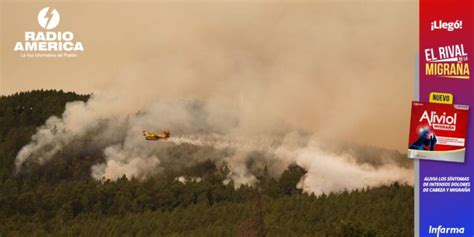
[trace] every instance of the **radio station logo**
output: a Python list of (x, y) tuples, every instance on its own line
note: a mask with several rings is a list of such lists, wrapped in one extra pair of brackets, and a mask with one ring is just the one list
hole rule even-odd
[(38, 22), (42, 28), (50, 30), (51, 29), (53, 29), (59, 24), (60, 18), (59, 12), (55, 9), (52, 9), (51, 12), (49, 7), (45, 7), (39, 12), (38, 17)]
[(456, 45), (443, 46), (436, 48), (428, 48), (424, 50), (425, 58), (426, 62), (425, 67), (425, 72), (426, 76), (431, 76), (443, 78), (460, 79), (470, 79), (470, 71), (468, 61), (468, 55), (464, 48), (464, 44), (454, 44)]
[(81, 41), (76, 41), (74, 33), (71, 31), (49, 31), (54, 29), (59, 25), (61, 18), (59, 11), (56, 9), (48, 7), (44, 7), (39, 12), (37, 18), (38, 23), (41, 28), (48, 31), (24, 31), (24, 40), (16, 42), (14, 47), (14, 51), (21, 52), (20, 56), (24, 58), (73, 58), (77, 57), (78, 53), (84, 51), (84, 46)]

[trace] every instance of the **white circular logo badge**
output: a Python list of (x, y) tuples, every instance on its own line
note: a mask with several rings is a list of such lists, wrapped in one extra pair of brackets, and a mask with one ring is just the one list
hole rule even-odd
[(53, 29), (58, 25), (60, 21), (60, 17), (59, 12), (55, 9), (50, 10), (50, 8), (48, 7), (44, 7), (46, 8), (41, 9), (38, 15), (38, 22), (41, 27), (48, 30)]

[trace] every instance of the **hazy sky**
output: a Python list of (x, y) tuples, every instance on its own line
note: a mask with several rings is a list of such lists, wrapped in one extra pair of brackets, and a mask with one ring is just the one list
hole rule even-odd
[[(166, 97), (181, 98), (218, 98), (237, 95), (254, 96), (255, 103), (263, 103), (260, 107), (247, 107), (253, 113), (287, 114), (289, 123), (311, 131), (327, 133), (326, 124), (341, 134), (357, 142), (405, 150), (407, 137), (410, 100), (413, 92), (414, 63), (418, 39), (418, 16), (417, 1), (300, 1), (296, 3), (281, 1), (218, 1), (181, 1), (177, 2), (133, 1), (61, 1), (42, 3), (35, 1), (1, 1), (1, 64), (0, 93), (5, 94), (34, 89), (60, 89), (82, 93), (119, 91), (124, 95), (130, 96), (151, 88)], [(23, 41), (24, 31), (41, 31), (37, 18), (38, 11), (46, 6), (52, 7), (60, 11), (61, 21), (55, 31), (73, 31), (76, 40), (84, 42), (85, 52), (73, 59), (22, 58), (13, 49), (16, 41)]]

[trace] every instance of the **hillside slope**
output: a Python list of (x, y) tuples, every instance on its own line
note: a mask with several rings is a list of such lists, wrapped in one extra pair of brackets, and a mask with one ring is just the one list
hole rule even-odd
[[(328, 194), (317, 197), (303, 193), (295, 187), (305, 171), (299, 166), (289, 166), (279, 179), (271, 177), (266, 169), (262, 170), (257, 187), (242, 186), (238, 189), (223, 184), (228, 170), (220, 168), (208, 160), (181, 170), (169, 169), (142, 182), (124, 177), (115, 181), (98, 181), (91, 178), (90, 173), (91, 166), (104, 158), (100, 152), (86, 149), (79, 157), (69, 157), (67, 152), (41, 166), (34, 163), (27, 164), (22, 172), (15, 173), (14, 160), (17, 153), (28, 142), (38, 126), (42, 125), (52, 115), (61, 116), (67, 102), (78, 100), (86, 101), (89, 96), (50, 90), (21, 93), (0, 98), (0, 236), (82, 235), (87, 236), (95, 235), (188, 236), (192, 235), (205, 236), (260, 236), (264, 234), (271, 236), (413, 236), (413, 190), (411, 186), (397, 184), (367, 189)], [(177, 147), (181, 152), (172, 155), (183, 156), (196, 147), (184, 144)]]

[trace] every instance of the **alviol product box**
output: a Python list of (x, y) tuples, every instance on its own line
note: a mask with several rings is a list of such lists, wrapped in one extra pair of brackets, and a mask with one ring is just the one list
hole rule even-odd
[(441, 161), (460, 162), (464, 162), (465, 156), (466, 139), (468, 122), (468, 113), (469, 107), (466, 105), (453, 105), (439, 104), (420, 102), (412, 102), (412, 106), (410, 127), (409, 140), (408, 157), (415, 159), (425, 159)]

